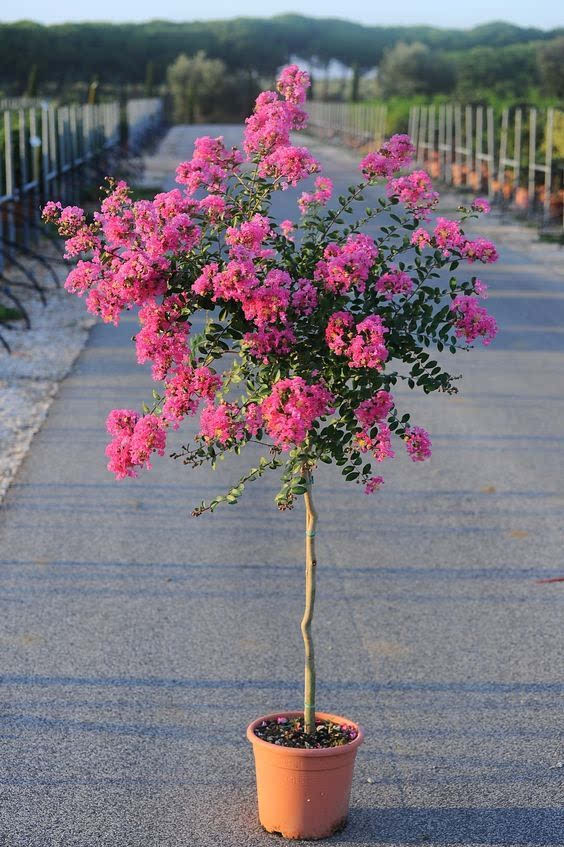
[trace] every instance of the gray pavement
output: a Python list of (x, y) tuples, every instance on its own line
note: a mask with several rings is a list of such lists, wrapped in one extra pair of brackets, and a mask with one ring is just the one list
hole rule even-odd
[[(234, 479), (247, 461), (226, 462), (217, 473), (191, 470), (164, 457), (141, 480), (115, 483), (104, 468), (104, 418), (112, 406), (138, 406), (150, 397), (150, 376), (135, 363), (130, 320), (118, 328), (96, 325), (81, 357), (64, 383), (5, 501), (0, 518), (0, 847), (257, 847), (281, 842), (263, 833), (256, 820), (251, 752), (243, 735), (248, 721), (263, 712), (300, 706), (303, 662), (299, 628), (303, 591), (303, 516), (301, 508), (280, 515), (273, 506), (274, 479), (253, 484), (240, 505), (192, 520), (190, 507)], [(461, 396), (428, 398), (400, 391), (398, 397), (432, 433), (435, 449), (432, 461), (418, 467), (400, 457), (386, 467), (384, 491), (369, 499), (329, 467), (316, 474), (315, 494), (320, 512), (318, 590), (315, 630), (318, 657), (319, 707), (349, 716), (365, 725), (367, 740), (358, 757), (350, 826), (330, 844), (373, 845), (563, 845), (562, 632), (563, 583), (537, 585), (536, 579), (564, 575), (564, 287), (548, 268), (501, 244), (501, 262), (480, 272), (491, 285), (490, 305), (502, 330), (492, 348), (457, 357), (455, 370), (465, 372)], [(161, 155), (150, 161), (150, 179), (167, 179), (176, 160), (188, 157), (196, 128), (178, 127), (162, 142)], [(334, 149), (323, 151), (328, 173), (341, 185), (352, 181), (351, 159)], [(293, 216), (291, 192), (279, 197), (279, 213)]]

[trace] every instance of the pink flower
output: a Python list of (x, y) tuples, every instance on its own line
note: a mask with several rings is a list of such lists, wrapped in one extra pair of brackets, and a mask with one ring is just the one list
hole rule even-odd
[(288, 327), (279, 329), (271, 325), (267, 325), (252, 333), (246, 333), (244, 336), (244, 344), (252, 357), (267, 363), (272, 355), (276, 358), (289, 355), (291, 353), (296, 341), (295, 333)]
[(114, 436), (112, 441), (106, 446), (106, 455), (109, 459), (108, 470), (114, 473), (117, 479), (137, 476), (137, 467), (144, 465), (150, 469), (150, 456), (154, 451), (163, 456), (166, 444), (166, 432), (159, 419), (154, 415), (147, 415), (141, 418), (134, 410), (113, 410), (108, 416), (106, 423), (109, 433)]
[(419, 217), (427, 217), (429, 211), (437, 205), (439, 197), (438, 193), (433, 190), (429, 175), (423, 171), (415, 171), (408, 175), (388, 180), (386, 189), (389, 197), (396, 197), (415, 215)]
[(466, 241), (463, 234), (460, 229), (460, 225), (458, 221), (450, 220), (438, 216), (433, 235), (435, 244), (438, 248), (442, 250), (443, 256), (448, 257), (453, 250), (459, 252), (463, 247)]
[(494, 244), (486, 239), (479, 238), (474, 241), (466, 241), (462, 248), (462, 254), (469, 262), (480, 261), (484, 263), (493, 263), (497, 261), (499, 257)]
[(102, 279), (103, 274), (103, 270), (98, 262), (87, 262), (79, 260), (76, 266), (68, 275), (64, 285), (66, 290), (79, 296), (82, 296)]
[(45, 205), (42, 210), (42, 219), (47, 223), (56, 223), (59, 219), (60, 214), (63, 208), (61, 202), (48, 201)]
[(428, 232), (422, 228), (417, 228), (413, 233), (410, 240), (410, 244), (422, 250), (429, 246), (431, 238)]
[(450, 309), (455, 315), (454, 325), (457, 337), (463, 337), (469, 344), (481, 337), (484, 346), (490, 345), (498, 331), (497, 323), (484, 307), (480, 306), (477, 300), (470, 295), (460, 294), (451, 302)]
[(273, 269), (267, 273), (264, 281), (249, 291), (243, 300), (243, 309), (246, 319), (254, 322), (257, 327), (263, 327), (266, 323), (286, 322), (286, 311), (290, 302), (290, 290), (292, 282), (290, 275), (285, 271)]
[(316, 419), (328, 413), (333, 399), (329, 391), (321, 384), (307, 384), (303, 378), (295, 377), (280, 380), (274, 383), (271, 393), (263, 400), (260, 406), (267, 432), (278, 446), (285, 450), (303, 442)]
[(254, 289), (259, 287), (260, 283), (255, 273), (255, 269), (251, 260), (243, 261), (229, 261), (223, 270), (212, 277), (213, 294), (212, 299), (215, 303), (219, 300), (234, 300), (242, 303), (252, 296)]
[(378, 426), (378, 433), (371, 446), (372, 455), (379, 464), (381, 462), (388, 458), (393, 458), (395, 454), (391, 446), (391, 432), (389, 428), (386, 424), (380, 423)]
[(388, 300), (392, 300), (394, 295), (406, 295), (410, 294), (413, 288), (413, 282), (408, 274), (393, 267), (388, 273), (381, 276), (376, 282), (375, 286), (378, 292), (384, 296)]
[(312, 193), (308, 192), (303, 192), (297, 202), (303, 215), (311, 208), (309, 207), (318, 206), (323, 206), (327, 203), (331, 196), (333, 188), (333, 181), (326, 177), (318, 177), (315, 181), (315, 185), (316, 191)]
[[(384, 482), (384, 479), (380, 476), (375, 476), (370, 478), (366, 484), (364, 490), (367, 495), (369, 495), (377, 491)], [(357, 732), (353, 730), (349, 733), (351, 738), (356, 737)]]
[(209, 219), (213, 223), (218, 223), (225, 215), (228, 209), (228, 207), (225, 199), (219, 195), (215, 194), (210, 194), (199, 202), (199, 208)]
[(340, 311), (332, 314), (328, 322), (325, 333), (325, 337), (329, 348), (338, 355), (344, 355), (348, 349), (353, 336), (354, 324), (354, 319), (352, 315), (345, 311)]
[(136, 424), (140, 416), (136, 410), (126, 409), (113, 409), (108, 415), (106, 421), (106, 426), (108, 433), (116, 437), (127, 437), (132, 436)]
[(475, 279), (474, 284), (474, 290), (477, 295), (483, 299), (487, 299), (488, 293), (488, 286), (479, 279)]
[(170, 368), (175, 364), (182, 362), (187, 352), (187, 343), (190, 326), (189, 322), (180, 320), (186, 303), (185, 297), (180, 295), (173, 295), (164, 299), (161, 305), (152, 300), (140, 309), (139, 316), (141, 327), (135, 338), (137, 358), (139, 364), (149, 361), (153, 362), (152, 371), (153, 379), (158, 380), (164, 379)]
[(343, 246), (331, 242), (324, 250), (324, 259), (317, 263), (314, 274), (314, 279), (321, 282), (326, 289), (335, 293), (346, 293), (354, 286), (362, 293), (365, 289), (367, 279), (378, 254), (378, 250), (372, 239), (364, 234), (350, 234)]
[(238, 406), (232, 403), (222, 402), (218, 406), (208, 403), (204, 408), (200, 417), (200, 430), (204, 440), (210, 443), (216, 441), (224, 445), (230, 442), (242, 441), (244, 437), (244, 424), (240, 417), (240, 410)]
[(256, 213), (250, 220), (244, 222), (238, 227), (228, 227), (226, 233), (225, 241), (231, 246), (230, 255), (241, 260), (258, 256), (264, 241), (271, 233), (270, 223), (268, 218)]
[(164, 419), (171, 422), (176, 428), (184, 416), (195, 414), (202, 398), (211, 402), (221, 385), (221, 378), (206, 366), (194, 368), (188, 360), (175, 367), (173, 374), (165, 383), (165, 401), (163, 405), (162, 415)]
[(388, 177), (410, 163), (415, 151), (409, 136), (405, 135), (393, 135), (389, 141), (384, 143), (377, 152), (370, 153), (360, 162), (360, 168), (364, 176), (368, 181), (373, 182), (379, 177)]
[(252, 403), (247, 406), (245, 410), (245, 426), (250, 436), (256, 436), (258, 432), (262, 427), (263, 421), (262, 413), (259, 405)]
[(277, 91), (289, 102), (295, 104), (302, 104), (306, 99), (307, 90), (310, 86), (310, 79), (308, 73), (299, 69), (297, 65), (289, 65), (282, 70), (277, 81)]
[(487, 214), (491, 211), (491, 207), (489, 202), (486, 198), (481, 197), (475, 198), (472, 204), (472, 210), (486, 214)]
[(85, 226), (80, 229), (71, 237), (66, 240), (64, 257), (67, 259), (73, 258), (81, 254), (90, 252), (95, 250), (99, 250), (101, 246), (100, 239), (89, 227)]
[(277, 718), (277, 722), (279, 725), (286, 724), (288, 721), (286, 717), (280, 716), (278, 717)]
[(214, 280), (219, 271), (219, 267), (217, 263), (210, 263), (204, 267), (201, 273), (194, 282), (192, 286), (192, 291), (197, 294), (202, 296), (211, 294), (214, 289)]
[(370, 315), (356, 326), (356, 334), (353, 338), (347, 351), (350, 367), (369, 367), (381, 371), (388, 356), (388, 351), (385, 345), (384, 335), (388, 330), (383, 324), (382, 319), (377, 315)]
[(63, 208), (60, 214), (58, 224), (58, 231), (60, 235), (65, 237), (74, 236), (85, 226), (85, 214), (82, 208), (75, 206), (68, 206)]
[(427, 431), (420, 427), (406, 427), (404, 439), (408, 453), (413, 462), (418, 462), (423, 461), (431, 457), (431, 440)]
[(151, 468), (150, 457), (153, 452), (157, 452), (160, 456), (164, 455), (166, 444), (166, 432), (159, 418), (156, 415), (150, 414), (139, 419), (135, 426), (130, 445), (131, 457), (133, 464), (142, 466), (143, 464), (149, 469)]
[(293, 240), (292, 235), (293, 231), (295, 230), (296, 226), (291, 220), (285, 218), (280, 224), (280, 228), (282, 231), (284, 236), (289, 240)]
[(280, 187), (284, 190), (291, 185), (293, 186), (306, 177), (320, 170), (320, 165), (305, 147), (296, 147), (289, 144), (284, 146), (277, 147), (274, 151), (261, 160), (258, 169), (259, 174), (264, 177), (269, 177), (280, 183)]
[(369, 429), (375, 424), (385, 419), (395, 404), (392, 395), (388, 391), (381, 389), (371, 398), (361, 402), (355, 410), (355, 416), (365, 429)]
[(291, 296), (291, 305), (298, 314), (308, 316), (312, 314), (317, 306), (318, 302), (318, 295), (317, 290), (311, 281), (307, 279), (301, 278), (297, 280), (296, 287)]
[(222, 135), (215, 138), (205, 136), (196, 139), (194, 153), (191, 160), (180, 164), (176, 170), (176, 179), (179, 184), (187, 185), (188, 194), (194, 194), (200, 187), (204, 187), (211, 193), (223, 193), (227, 184), (227, 180), (231, 173), (235, 172), (242, 161), (241, 153), (234, 148), (229, 150), (225, 147)]
[(388, 354), (383, 335), (388, 331), (379, 315), (370, 315), (362, 321), (355, 328), (354, 319), (350, 313), (343, 311), (334, 313), (330, 318), (325, 333), (326, 340), (330, 349), (338, 355), (345, 355), (349, 360), (350, 367), (369, 367), (382, 370)]

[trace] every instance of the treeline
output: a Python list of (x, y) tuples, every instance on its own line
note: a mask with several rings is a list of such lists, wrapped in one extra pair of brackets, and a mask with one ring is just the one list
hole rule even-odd
[(484, 77), (480, 84), (489, 85), (489, 76), (499, 77), (501, 64), (504, 80), (517, 72), (521, 79), (532, 73), (535, 80), (542, 82), (538, 54), (539, 48), (564, 35), (564, 28), (550, 32), (497, 21), (467, 30), (441, 29), (425, 26), (403, 27), (371, 27), (336, 19), (314, 19), (296, 15), (283, 15), (269, 19), (239, 18), (231, 20), (182, 23), (155, 21), (139, 24), (77, 23), (47, 26), (28, 21), (0, 25), (0, 88), (6, 94), (22, 94), (31, 89), (63, 89), (78, 81), (99, 80), (101, 85), (132, 85), (158, 86), (166, 82), (167, 69), (181, 53), (190, 56), (202, 51), (211, 59), (221, 59), (230, 71), (247, 74), (249, 78), (272, 77), (280, 65), (294, 57), (310, 63), (322, 76), (329, 65), (335, 60), (353, 71), (352, 97), (358, 95), (358, 82), (365, 73), (386, 63), (394, 47), (419, 45), (426, 52), (427, 64), (440, 63), (441, 71), (430, 84), (435, 92), (461, 85), (475, 92), (475, 73)]

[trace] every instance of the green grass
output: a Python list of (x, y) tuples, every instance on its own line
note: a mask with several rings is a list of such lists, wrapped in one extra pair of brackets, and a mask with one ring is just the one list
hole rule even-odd
[(11, 307), (7, 307), (0, 305), (0, 323), (4, 323), (17, 320), (21, 320), (24, 316), (21, 311), (15, 308)]

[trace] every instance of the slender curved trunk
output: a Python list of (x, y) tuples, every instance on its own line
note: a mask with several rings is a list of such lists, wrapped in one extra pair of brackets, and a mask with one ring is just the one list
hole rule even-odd
[(313, 616), (315, 599), (316, 570), (315, 535), (317, 520), (317, 514), (313, 504), (312, 489), (313, 479), (310, 470), (304, 470), (307, 486), (304, 499), (306, 514), (306, 553), (305, 576), (305, 607), (301, 627), (304, 643), (305, 653), (304, 716), (305, 732), (310, 733), (315, 733), (315, 691), (316, 683), (313, 639), (311, 633), (311, 625)]

